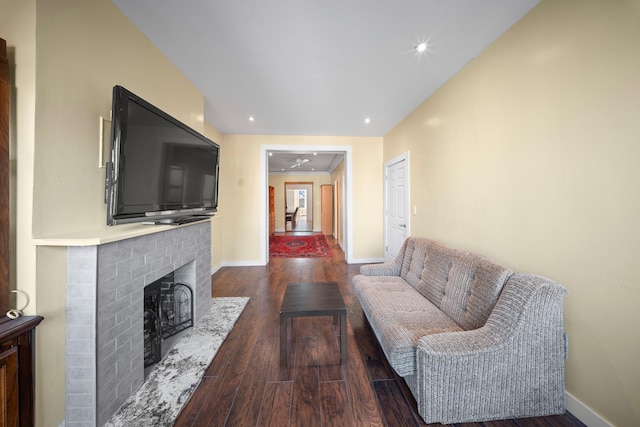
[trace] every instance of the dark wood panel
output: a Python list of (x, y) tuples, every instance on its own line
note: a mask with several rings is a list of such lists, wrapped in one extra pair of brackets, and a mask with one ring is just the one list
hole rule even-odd
[(10, 263), (9, 244), (10, 226), (9, 222), (10, 214), (10, 178), (9, 155), (9, 69), (6, 44), (6, 40), (0, 39), (0, 317), (10, 309), (10, 274), (9, 267)]
[(274, 427), (288, 426), (290, 422), (290, 418), (292, 395), (292, 382), (279, 382), (275, 383), (267, 383), (265, 389), (264, 397), (262, 403), (260, 417), (257, 426)]
[(456, 427), (465, 427), (465, 425), (471, 427), (476, 427), (482, 425), (485, 427), (517, 427), (518, 425), (517, 420), (498, 420), (496, 421), (489, 421), (482, 423), (468, 423), (456, 424)]
[(385, 422), (387, 426), (408, 427), (417, 427), (419, 424), (413, 410), (407, 405), (403, 395), (395, 380), (374, 381), (374, 388), (384, 415)]
[[(294, 374), (291, 419), (291, 426), (304, 427), (322, 426), (321, 419), (319, 401), (319, 391), (318, 372), (316, 367), (310, 366), (296, 366)], [(303, 339), (303, 343), (308, 342), (308, 339)]]
[[(394, 378), (394, 374), (393, 370), (388, 363), (380, 347), (378, 342), (369, 325), (364, 314), (362, 312), (350, 316), (349, 321), (351, 322), (358, 347), (366, 367), (368, 374), (372, 380), (381, 380)], [(359, 303), (355, 302), (354, 305)]]
[(198, 392), (193, 395), (183, 408), (175, 424), (176, 427), (188, 426), (192, 426), (196, 421), (202, 408), (213, 404), (210, 397), (216, 390), (218, 377), (204, 376), (198, 387)]
[[(547, 427), (554, 426), (550, 422), (546, 417), (538, 417), (536, 418), (522, 418), (515, 420), (511, 420), (503, 422), (500, 426), (507, 426), (511, 425), (519, 427)], [(514, 424), (506, 424), (510, 421)]]
[(18, 348), (16, 346), (8, 349), (0, 354), (0, 425), (5, 426), (18, 426), (19, 417), (18, 376)]
[(350, 399), (350, 404), (353, 412), (354, 422), (356, 426), (383, 426), (383, 417), (372, 385), (366, 371), (363, 361), (359, 355), (355, 341), (351, 331), (348, 343), (348, 351), (351, 356), (348, 358), (345, 370), (345, 379)]
[(240, 426), (249, 425), (256, 425), (261, 407), (262, 400), (266, 385), (266, 380), (269, 369), (277, 363), (275, 349), (271, 341), (259, 339), (255, 345), (249, 363), (250, 368), (245, 373), (238, 389), (234, 403), (227, 420), (227, 424)]
[[(7, 389), (4, 396), (10, 399), (6, 401), (0, 401), (0, 405), (5, 405), (5, 413), (9, 420), (13, 419), (18, 420), (18, 424), (5, 424), (9, 425), (18, 425), (22, 427), (33, 426), (35, 422), (35, 397), (34, 392), (35, 384), (34, 365), (35, 343), (35, 328), (44, 319), (40, 316), (23, 316), (11, 321), (7, 316), (0, 318), (0, 346), (4, 359), (0, 363), (6, 367), (5, 376)], [(18, 403), (16, 413), (16, 405), (12, 403), (14, 398)], [(12, 371), (17, 368), (17, 373)], [(16, 397), (13, 393), (18, 392)]]
[[(313, 336), (303, 336), (293, 340), (295, 351), (295, 368), (316, 368), (316, 377), (317, 375), (318, 358), (317, 353), (317, 339)], [(294, 377), (297, 373), (294, 369)]]
[(318, 328), (319, 344), (318, 348), (319, 370), (319, 379), (321, 382), (332, 381), (340, 381), (344, 379), (340, 356), (339, 340), (337, 335), (339, 332), (334, 325), (331, 317), (319, 318), (317, 322)]
[[(415, 402), (405, 382), (390, 368), (353, 292), (350, 279), (359, 271), (359, 265), (346, 265), (344, 255), (333, 239), (327, 236), (333, 258), (299, 259), (273, 258), (265, 267), (230, 267), (219, 270), (212, 278), (212, 296), (247, 296), (252, 299), (215, 357), (202, 382), (178, 418), (176, 426), (317, 426), (426, 426), (417, 413)], [(344, 364), (339, 363), (338, 335), (331, 316), (294, 318), (289, 338), (289, 367), (279, 365), (279, 309), (287, 284), (295, 282), (318, 282), (337, 281), (347, 309), (348, 358)], [(576, 427), (583, 425), (568, 413), (564, 416), (463, 424), (455, 427), (498, 427), (535, 425)]]
[(322, 421), (322, 425), (336, 427), (348, 427), (353, 425), (353, 419), (348, 401), (348, 396), (345, 383), (341, 381), (339, 382), (326, 382), (320, 383), (320, 387), (319, 391), (321, 407)]
[[(244, 375), (250, 367), (249, 359), (256, 341), (254, 328), (244, 328), (240, 326), (237, 331), (232, 329), (232, 334), (237, 337), (234, 341), (234, 350), (226, 350), (227, 357), (216, 363), (218, 359), (216, 355), (210, 369), (218, 378), (217, 385), (208, 395), (208, 403), (202, 407), (192, 425), (199, 426), (224, 426), (235, 400), (239, 386)], [(249, 303), (242, 316), (247, 315), (248, 325), (256, 321), (251, 305)]]

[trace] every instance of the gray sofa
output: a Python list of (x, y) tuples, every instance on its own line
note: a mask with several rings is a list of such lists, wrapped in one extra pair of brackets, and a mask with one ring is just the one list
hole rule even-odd
[(450, 249), (430, 239), (409, 237), (404, 243), (396, 259), (392, 262), (362, 266), (359, 274), (353, 278), (354, 291), (390, 365), (405, 380), (416, 399), (419, 413), (427, 423), (453, 423), (552, 415), (565, 413), (564, 364), (567, 353), (567, 340), (563, 328), (563, 298), (566, 288), (543, 276), (516, 273), (482, 256)]

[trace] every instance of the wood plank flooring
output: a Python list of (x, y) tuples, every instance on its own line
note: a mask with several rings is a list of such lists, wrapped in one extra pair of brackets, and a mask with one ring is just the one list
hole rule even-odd
[[(302, 259), (272, 258), (266, 267), (230, 267), (219, 270), (212, 278), (212, 296), (249, 296), (250, 301), (233, 329), (221, 347), (200, 384), (176, 421), (175, 426), (278, 426), (322, 427), (335, 426), (426, 426), (417, 413), (415, 402), (402, 378), (397, 377), (386, 361), (353, 293), (351, 279), (359, 271), (359, 265), (346, 265), (342, 251), (332, 237), (327, 237), (334, 257)], [(344, 366), (340, 364), (338, 333), (334, 328), (331, 316), (293, 319), (289, 345), (289, 366), (283, 369), (279, 363), (279, 307), (288, 282), (338, 281), (348, 311), (348, 359)], [(566, 415), (457, 425), (461, 427), (554, 426), (584, 426), (568, 412)]]

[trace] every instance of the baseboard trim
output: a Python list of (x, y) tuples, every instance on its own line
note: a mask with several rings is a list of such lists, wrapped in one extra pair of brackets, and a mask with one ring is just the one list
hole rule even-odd
[[(284, 233), (291, 232), (291, 230), (281, 229), (274, 229), (274, 232), (277, 233)], [(314, 229), (310, 230), (305, 230), (300, 232), (307, 232), (320, 233), (323, 231), (320, 229)]]
[(384, 262), (384, 258), (360, 258), (356, 259), (352, 259), (349, 263), (350, 264), (363, 264), (380, 263)]
[(568, 392), (565, 392), (566, 402), (566, 409), (583, 423), (589, 427), (611, 427), (614, 426), (598, 414), (591, 408), (576, 398)]
[[(233, 261), (231, 262), (227, 261), (223, 262), (212, 268), (212, 274), (213, 274), (223, 267), (243, 267), (264, 266), (265, 264), (259, 261)], [(355, 259), (350, 262), (350, 264), (363, 264), (380, 263), (384, 262), (384, 258), (362, 258), (358, 259)]]
[(212, 275), (216, 273), (218, 271), (223, 267), (223, 264), (221, 263), (214, 266), (212, 267), (211, 274)]
[(227, 261), (220, 264), (219, 268), (226, 267), (243, 267), (262, 266), (267, 265), (260, 261)]

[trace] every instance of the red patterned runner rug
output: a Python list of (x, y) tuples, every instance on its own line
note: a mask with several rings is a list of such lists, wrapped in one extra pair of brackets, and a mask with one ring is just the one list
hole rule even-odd
[(270, 236), (269, 252), (271, 257), (302, 258), (331, 257), (331, 253), (324, 235), (312, 235), (308, 236)]

